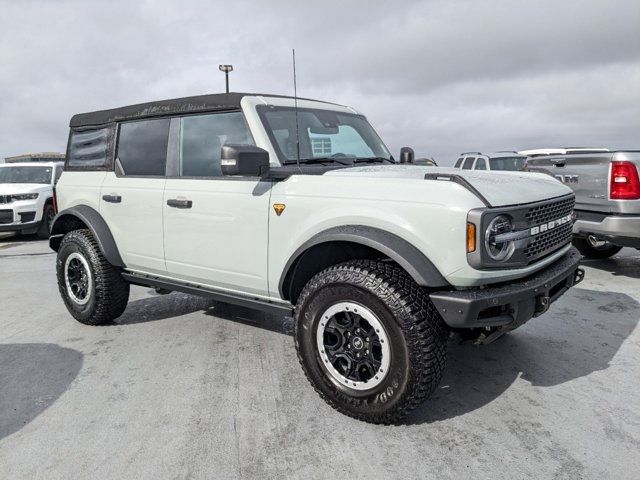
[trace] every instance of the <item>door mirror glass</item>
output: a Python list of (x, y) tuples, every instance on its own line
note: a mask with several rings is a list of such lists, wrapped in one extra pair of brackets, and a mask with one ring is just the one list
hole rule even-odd
[(403, 164), (413, 164), (415, 159), (415, 154), (413, 149), (409, 147), (402, 147), (400, 151), (400, 163)]
[(221, 151), (221, 168), (223, 175), (232, 176), (232, 175), (247, 176), (260, 176), (266, 173), (269, 168), (269, 155), (267, 151), (258, 147), (252, 145), (236, 144), (227, 144), (222, 146)]

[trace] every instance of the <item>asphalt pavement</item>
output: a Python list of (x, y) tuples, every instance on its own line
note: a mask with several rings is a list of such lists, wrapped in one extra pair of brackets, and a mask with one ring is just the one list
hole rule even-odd
[(374, 426), (345, 417), (327, 406), (307, 383), (297, 360), (291, 335), (292, 321), (177, 293), (161, 296), (149, 289), (134, 286), (128, 308), (115, 325), (86, 327), (69, 316), (58, 294), (54, 271), (55, 257), (45, 242), (26, 237), (0, 238), (0, 479), (122, 479), (287, 478), (518, 479), (638, 479), (640, 467), (640, 252), (627, 248), (611, 260), (586, 262), (586, 280), (555, 303), (549, 312), (487, 346), (450, 344), (446, 376), (433, 396), (400, 426)]

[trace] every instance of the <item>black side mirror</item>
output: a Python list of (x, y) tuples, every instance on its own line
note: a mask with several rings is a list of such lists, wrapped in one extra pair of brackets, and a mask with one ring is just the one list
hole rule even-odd
[(400, 151), (400, 155), (399, 160), (401, 164), (413, 164), (415, 160), (415, 154), (413, 149), (409, 147), (402, 147)]
[(221, 168), (223, 175), (250, 176), (262, 176), (269, 168), (269, 153), (265, 150), (252, 145), (236, 144), (227, 144), (222, 146), (221, 151)]

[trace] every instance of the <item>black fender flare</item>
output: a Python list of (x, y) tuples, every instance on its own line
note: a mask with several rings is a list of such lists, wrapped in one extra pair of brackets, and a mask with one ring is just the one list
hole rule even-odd
[(288, 260), (281, 275), (278, 287), (281, 297), (285, 299), (285, 283), (297, 260), (310, 248), (316, 245), (335, 241), (356, 243), (372, 248), (382, 253), (397, 263), (415, 280), (418, 285), (426, 287), (445, 287), (450, 285), (431, 261), (419, 250), (412, 244), (395, 234), (373, 227), (357, 225), (350, 225), (330, 228), (317, 234), (300, 246)]
[(75, 228), (69, 228), (70, 222), (73, 226), (73, 220), (78, 220), (90, 229), (102, 253), (110, 264), (118, 267), (125, 268), (126, 266), (121, 257), (114, 238), (106, 222), (99, 212), (92, 208), (86, 205), (77, 205), (61, 211), (56, 216), (53, 221), (49, 243), (50, 248), (57, 252), (64, 235)]

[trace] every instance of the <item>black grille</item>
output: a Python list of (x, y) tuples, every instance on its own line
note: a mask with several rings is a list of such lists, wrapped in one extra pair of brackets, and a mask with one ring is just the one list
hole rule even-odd
[(12, 202), (12, 196), (10, 195), (0, 195), (0, 204), (7, 204)]
[(534, 226), (556, 220), (572, 213), (575, 202), (575, 197), (572, 197), (557, 201), (533, 207), (528, 210), (525, 217), (530, 226)]
[[(570, 242), (572, 237), (572, 231), (573, 221), (568, 221), (560, 225), (556, 225), (531, 237), (527, 245), (522, 248), (522, 253), (529, 264), (555, 251)], [(527, 209), (524, 215), (525, 221), (529, 228), (540, 226), (540, 230), (546, 225), (573, 214), (573, 210), (575, 202), (575, 196), (570, 197), (537, 205)]]
[(524, 248), (523, 252), (528, 259), (532, 258), (536, 259), (548, 253), (569, 242), (572, 236), (572, 222), (568, 222), (545, 232), (534, 236), (529, 244)]
[(6, 224), (13, 223), (13, 210), (0, 210), (0, 224)]

